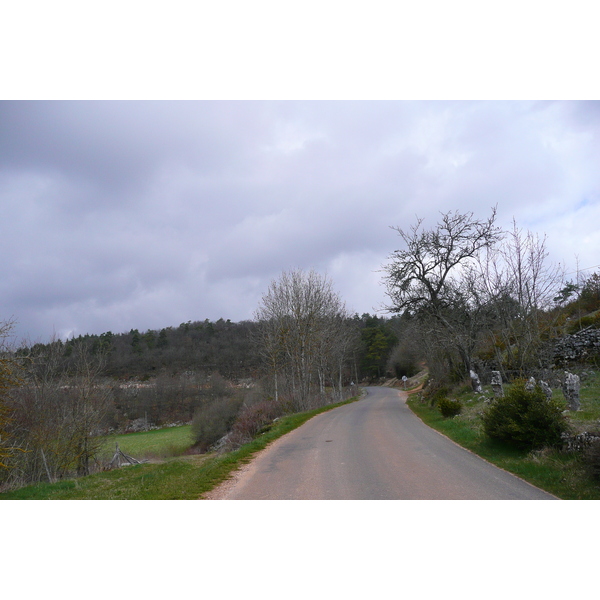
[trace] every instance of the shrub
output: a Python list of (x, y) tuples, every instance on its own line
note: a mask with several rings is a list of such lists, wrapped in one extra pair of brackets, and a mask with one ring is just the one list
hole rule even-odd
[(585, 464), (591, 476), (595, 479), (600, 479), (600, 439), (594, 439), (584, 451), (583, 456)]
[(232, 396), (233, 397), (220, 398), (206, 401), (195, 411), (192, 423), (192, 432), (194, 444), (201, 452), (205, 452), (215, 443), (228, 432), (234, 422), (242, 404), (242, 399), (238, 397)]
[(581, 330), (590, 327), (596, 328), (600, 328), (600, 312), (596, 312), (596, 313), (584, 316), (579, 319), (576, 319), (568, 326), (567, 331), (568, 334), (573, 334), (577, 333)]
[(443, 397), (438, 400), (437, 405), (442, 415), (446, 418), (454, 417), (461, 413), (462, 409), (462, 404), (457, 400), (453, 400)]
[(525, 388), (526, 380), (520, 380), (514, 383), (503, 398), (496, 399), (492, 405), (484, 412), (483, 419), (484, 431), (489, 437), (506, 443), (523, 450), (530, 450), (539, 449), (546, 446), (558, 446), (561, 442), (561, 435), (567, 432), (569, 428), (567, 420), (563, 414), (561, 405), (555, 401), (547, 399), (539, 384), (530, 392)]
[(451, 390), (449, 386), (436, 384), (430, 381), (427, 386), (424, 388), (422, 397), (432, 406), (434, 406), (441, 400), (447, 397)]
[(272, 424), (274, 419), (280, 416), (285, 412), (282, 405), (271, 400), (261, 400), (244, 406), (240, 411), (231, 429), (230, 444), (233, 447), (240, 446), (252, 440), (255, 436), (268, 430)]

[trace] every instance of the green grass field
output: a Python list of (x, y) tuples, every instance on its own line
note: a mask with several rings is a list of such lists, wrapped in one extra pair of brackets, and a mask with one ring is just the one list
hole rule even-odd
[(104, 454), (109, 455), (115, 452), (116, 442), (123, 452), (139, 460), (146, 459), (163, 459), (183, 454), (192, 444), (192, 438), (191, 425), (183, 425), (185, 426), (167, 428), (145, 432), (141, 432), (110, 436), (106, 440)]

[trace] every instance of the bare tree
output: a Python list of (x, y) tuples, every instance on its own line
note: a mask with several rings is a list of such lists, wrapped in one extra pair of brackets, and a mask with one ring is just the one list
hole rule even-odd
[(71, 447), (78, 475), (87, 475), (90, 471), (90, 461), (96, 457), (100, 450), (104, 441), (100, 434), (102, 423), (110, 403), (110, 388), (102, 380), (101, 376), (105, 363), (105, 357), (103, 353), (92, 354), (90, 347), (84, 343), (80, 343), (75, 346), (74, 353), (74, 371), (70, 378), (67, 397), (71, 414)]
[(501, 370), (511, 370), (521, 372), (528, 367), (541, 367), (540, 354), (543, 339), (550, 333), (558, 314), (552, 310), (561, 289), (564, 285), (564, 269), (559, 265), (552, 264), (547, 261), (546, 238), (518, 228), (513, 219), (513, 226), (501, 248), (480, 258), (476, 274), (477, 289), (486, 302), (493, 318), (488, 319), (489, 333), (496, 355), (496, 366)]
[(260, 342), (264, 359), (272, 375), (276, 401), (283, 394), (291, 400), (296, 408), (306, 409), (314, 398), (317, 385), (322, 395), (324, 391), (326, 375), (334, 360), (334, 355), (343, 347), (340, 323), (348, 316), (345, 307), (339, 296), (332, 290), (331, 282), (313, 271), (294, 270), (289, 272), (283, 272), (279, 279), (272, 281), (257, 310), (255, 316), (260, 325)]
[(430, 368), (437, 368), (445, 361), (447, 374), (457, 371), (457, 359), (461, 361), (463, 373), (470, 371), (474, 357), (489, 355), (489, 348), (493, 349), (495, 367), (501, 370), (522, 372), (525, 368), (541, 366), (543, 339), (549, 335), (557, 313), (552, 310), (564, 279), (562, 268), (548, 263), (545, 238), (519, 229), (514, 221), (511, 231), (503, 232), (495, 224), (495, 209), (485, 221), (474, 219), (472, 214), (447, 213), (433, 230), (421, 231), (422, 219), (408, 233), (398, 230), (407, 248), (395, 252), (385, 269), (388, 294), (392, 301), (390, 309), (396, 312), (407, 311), (418, 318), (426, 352), (431, 358)]
[(96, 456), (102, 441), (99, 435), (103, 418), (109, 402), (110, 387), (101, 383), (99, 376), (102, 366), (102, 354), (92, 354), (90, 346), (82, 340), (75, 343), (70, 357), (72, 370), (67, 373), (63, 365), (64, 345), (60, 340), (54, 340), (49, 344), (36, 347), (28, 354), (23, 385), (11, 395), (11, 405), (13, 417), (12, 430), (15, 437), (27, 453), (19, 462), (16, 476), (23, 482), (33, 482), (47, 479), (51, 481), (73, 473), (84, 475), (90, 472), (90, 462)]
[(353, 327), (349, 314), (341, 304), (337, 313), (321, 321), (321, 326), (319, 338), (320, 342), (317, 367), (319, 383), (319, 392), (322, 399), (326, 398), (326, 387), (328, 382), (335, 391), (335, 397), (341, 401), (344, 395), (344, 382), (350, 375), (348, 360), (354, 348), (358, 343), (359, 337), (357, 329)]
[(405, 249), (397, 250), (391, 255), (388, 264), (384, 266), (386, 290), (391, 301), (390, 312), (401, 313), (406, 311), (418, 317), (428, 337), (435, 339), (438, 346), (443, 345), (458, 352), (466, 373), (471, 369), (472, 356), (479, 333), (479, 305), (474, 294), (472, 270), (481, 252), (492, 247), (503, 237), (500, 228), (495, 225), (496, 209), (492, 208), (491, 216), (485, 220), (475, 219), (473, 213), (446, 212), (442, 214), (441, 220), (434, 228), (427, 230), (422, 229), (423, 219), (417, 218), (417, 223), (407, 231), (395, 227), (405, 244)]
[(476, 259), (479, 251), (492, 246), (501, 239), (500, 229), (495, 225), (496, 209), (493, 207), (491, 216), (485, 221), (474, 219), (473, 213), (462, 214), (457, 212), (442, 213), (442, 220), (432, 230), (422, 230), (423, 219), (417, 218), (417, 223), (406, 232), (397, 227), (392, 227), (399, 233), (407, 248), (395, 251), (390, 257), (390, 261), (384, 268), (387, 293), (392, 301), (391, 309), (395, 312), (400, 312), (422, 308), (433, 314), (451, 303), (454, 290), (453, 282), (460, 273), (461, 267)]

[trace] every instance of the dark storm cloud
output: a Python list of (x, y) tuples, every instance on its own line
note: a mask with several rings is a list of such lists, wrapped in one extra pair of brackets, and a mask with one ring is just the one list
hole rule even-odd
[(4, 102), (0, 103), (0, 199), (4, 217), (0, 247), (4, 258), (0, 274), (1, 317), (15, 316), (21, 333), (29, 336), (155, 328), (195, 319), (250, 318), (270, 279), (292, 266), (328, 272), (352, 310), (371, 311), (384, 300), (377, 270), (400, 241), (390, 226), (409, 227), (417, 214), (433, 225), (442, 210), (471, 210), (484, 217), (496, 203), (503, 226), (514, 217), (524, 225), (548, 232), (554, 258), (569, 260), (577, 252), (581, 261), (593, 262), (598, 242), (595, 226), (600, 205), (598, 103), (472, 102)]
[(0, 123), (0, 159), (3, 169), (34, 170), (51, 173), (58, 173), (75, 180), (86, 180), (103, 191), (123, 190), (144, 183), (162, 170), (173, 166), (192, 169), (196, 175), (211, 178), (220, 177), (229, 169), (243, 170), (249, 151), (254, 149), (261, 122), (261, 110), (258, 104), (234, 102), (227, 103), (227, 110), (215, 102), (192, 102), (66, 101), (62, 102), (3, 102)]

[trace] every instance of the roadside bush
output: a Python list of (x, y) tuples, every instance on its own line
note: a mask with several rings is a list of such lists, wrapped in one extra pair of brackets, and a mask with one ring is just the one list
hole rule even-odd
[(425, 354), (424, 359), (428, 367), (431, 378), (439, 384), (450, 385), (460, 384), (463, 380), (465, 375), (463, 363), (457, 353), (449, 350), (441, 345), (432, 344)]
[(192, 433), (195, 447), (202, 452), (206, 452), (209, 448), (228, 432), (232, 426), (241, 407), (242, 399), (236, 396), (221, 398), (206, 401), (195, 411), (192, 423)]
[(437, 406), (444, 418), (450, 418), (456, 416), (461, 413), (462, 409), (462, 404), (458, 400), (454, 400), (444, 397), (437, 401)]
[(595, 439), (590, 442), (588, 447), (584, 450), (583, 455), (584, 464), (585, 464), (591, 477), (595, 479), (600, 479), (600, 439)]
[(439, 401), (447, 397), (451, 390), (449, 386), (436, 384), (430, 380), (427, 385), (423, 390), (422, 396), (423, 400), (429, 403), (432, 407), (437, 405)]
[(525, 389), (526, 380), (518, 380), (511, 387), (504, 397), (495, 400), (493, 404), (484, 412), (483, 419), (484, 431), (490, 438), (501, 441), (520, 449), (527, 450), (540, 449), (547, 446), (557, 446), (561, 444), (561, 435), (569, 430), (569, 426), (566, 418), (563, 414), (561, 405), (552, 400), (548, 400), (538, 384), (531, 392)]
[(280, 416), (285, 412), (282, 405), (271, 400), (261, 400), (254, 403), (244, 406), (240, 411), (233, 425), (229, 439), (230, 446), (237, 447), (242, 445), (250, 441), (260, 433), (267, 430), (276, 418)]

